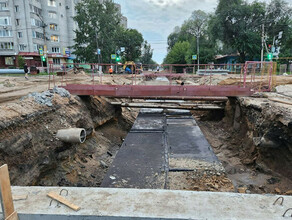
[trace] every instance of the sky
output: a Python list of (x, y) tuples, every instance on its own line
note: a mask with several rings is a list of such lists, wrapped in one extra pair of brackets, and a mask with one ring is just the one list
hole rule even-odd
[[(219, 0), (115, 0), (113, 1), (122, 5), (122, 14), (128, 18), (128, 28), (136, 29), (143, 34), (144, 39), (149, 42), (154, 50), (153, 60), (161, 64), (167, 53), (167, 38), (170, 33), (172, 33), (176, 26), (181, 26), (185, 20), (189, 18), (194, 10), (202, 10), (206, 12), (214, 12)], [(260, 0), (266, 2), (270, 2), (270, 0)], [(291, 4), (292, 0), (286, 0)]]

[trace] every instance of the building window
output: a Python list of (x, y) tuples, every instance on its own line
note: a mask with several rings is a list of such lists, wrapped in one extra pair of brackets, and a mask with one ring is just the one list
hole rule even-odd
[(19, 44), (19, 51), (24, 51), (26, 46), (23, 44)]
[(40, 48), (41, 49), (43, 50), (44, 46), (43, 45), (35, 44), (33, 45), (34, 49), (35, 52), (39, 52)]
[(13, 42), (0, 42), (0, 49), (5, 50), (13, 50), (14, 49), (14, 45)]
[(40, 39), (44, 39), (44, 34), (36, 31), (32, 31), (32, 37), (35, 38)]
[(58, 25), (54, 24), (50, 24), (50, 30), (56, 30), (54, 31), (58, 30)]
[(56, 47), (52, 47), (52, 53), (60, 53), (60, 48)]
[(10, 30), (0, 30), (0, 37), (12, 37), (12, 31)]
[(14, 65), (14, 62), (12, 57), (5, 57), (5, 65)]
[(56, 19), (57, 17), (57, 13), (55, 12), (51, 12), (53, 11), (49, 12), (48, 13), (49, 18), (51, 18)]
[(18, 32), (18, 38), (22, 38), (23, 36), (22, 32)]
[(30, 8), (31, 12), (32, 12), (39, 15), (42, 13), (42, 9), (39, 8), (35, 6), (30, 4)]
[(33, 26), (42, 27), (42, 22), (39, 20), (32, 18), (31, 19), (31, 25)]
[(8, 6), (6, 2), (0, 2), (0, 11), (8, 11), (9, 10), (7, 6)]
[(51, 41), (54, 42), (59, 42), (59, 36), (55, 35), (52, 35), (51, 37)]
[(61, 63), (59, 58), (53, 58), (53, 64), (56, 65), (60, 65)]
[(0, 17), (0, 25), (10, 25), (10, 17)]
[(34, 51), (37, 52), (38, 50), (38, 46), (37, 48), (38, 45), (37, 44), (33, 44)]
[(16, 19), (16, 25), (19, 26), (20, 24), (20, 19)]
[(56, 0), (48, 0), (48, 6), (51, 6), (56, 7)]
[(15, 5), (15, 12), (19, 12), (19, 6), (17, 5)]

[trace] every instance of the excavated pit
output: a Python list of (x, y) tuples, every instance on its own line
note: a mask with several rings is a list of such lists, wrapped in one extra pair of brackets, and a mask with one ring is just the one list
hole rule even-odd
[[(62, 97), (54, 94), (52, 106), (37, 105), (31, 97), (12, 103), (0, 108), (0, 162), (8, 164), (12, 184), (22, 186), (62, 186), (95, 187), (100, 186), (106, 174), (138, 114), (138, 110), (127, 108), (121, 108), (110, 105), (107, 99), (96, 97)], [(227, 102), (225, 110), (221, 111), (193, 112), (198, 124), (217, 156), (224, 166), (226, 174), (219, 176), (208, 176), (203, 173), (186, 172), (174, 173), (168, 188), (173, 189), (203, 191), (226, 191), (246, 193), (268, 193), (287, 194), (291, 193), (292, 179), (291, 161), (292, 125), (291, 111), (284, 106), (278, 107), (264, 98), (232, 98)], [(58, 130), (71, 127), (84, 128), (88, 135), (85, 144), (74, 144), (64, 143), (54, 137)]]
[[(37, 104), (32, 98), (27, 98), (1, 108), (0, 133), (0, 158), (1, 164), (7, 163), (9, 167), (11, 181), (13, 185), (24, 186), (72, 186), (85, 187), (99, 186), (108, 168), (111, 164), (125, 137), (132, 126), (135, 118), (135, 111), (131, 111), (112, 106), (105, 99), (97, 97), (81, 97), (75, 96), (68, 98), (55, 94), (52, 101), (53, 106), (46, 106)], [(81, 144), (73, 144), (62, 142), (56, 138), (57, 131), (61, 129), (72, 128), (85, 128), (87, 135), (87, 139), (85, 143)]]
[(195, 117), (199, 120), (199, 125), (214, 151), (226, 170), (227, 176), (232, 182), (237, 192), (246, 193), (260, 193), (291, 194), (292, 178), (292, 127), (291, 106), (277, 103), (269, 101), (266, 97), (245, 97), (241, 98), (230, 98), (226, 105), (224, 114), (215, 112), (201, 113), (194, 113)]

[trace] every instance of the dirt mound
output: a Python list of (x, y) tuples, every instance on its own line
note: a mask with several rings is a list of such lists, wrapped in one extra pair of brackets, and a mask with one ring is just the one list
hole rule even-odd
[[(33, 97), (28, 98), (9, 104), (0, 106), (0, 160), (2, 164), (7, 163), (9, 167), (12, 184), (16, 185), (77, 186), (98, 186), (102, 179), (115, 154), (131, 126), (132, 118), (122, 115), (121, 109), (112, 106), (104, 99), (96, 97), (80, 98), (76, 96), (68, 97), (64, 97), (57, 94), (52, 96), (52, 106), (38, 104)], [(54, 136), (60, 128), (81, 127), (85, 128), (89, 136), (87, 141), (83, 144), (68, 144), (60, 141)]]

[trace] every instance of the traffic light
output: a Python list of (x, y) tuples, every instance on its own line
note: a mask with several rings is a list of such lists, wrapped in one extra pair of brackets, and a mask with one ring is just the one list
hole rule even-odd
[(121, 60), (120, 55), (117, 55), (116, 57), (116, 61), (119, 62)]
[(268, 52), (271, 53), (272, 51), (272, 45), (270, 43), (268, 46)]
[(268, 53), (267, 58), (268, 60), (272, 60), (273, 58), (273, 54), (272, 53)]
[(44, 63), (46, 60), (45, 56), (41, 56), (41, 59)]

